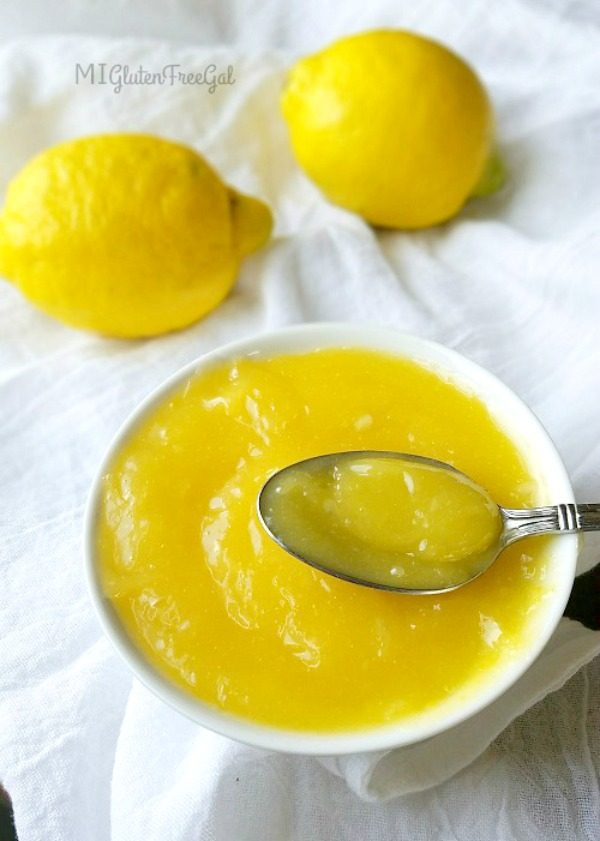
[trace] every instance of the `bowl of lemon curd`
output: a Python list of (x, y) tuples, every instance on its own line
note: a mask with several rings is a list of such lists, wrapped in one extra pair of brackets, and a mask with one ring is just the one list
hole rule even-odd
[[(419, 338), (378, 327), (315, 323), (285, 329), (229, 344), (188, 365), (152, 393), (118, 432), (94, 482), (86, 517), (86, 566), (90, 592), (104, 629), (138, 678), (165, 701), (200, 724), (246, 743), (291, 752), (333, 755), (415, 743), (455, 725), (491, 703), (520, 676), (540, 652), (560, 619), (573, 582), (578, 545), (576, 536), (530, 538), (507, 548), (485, 574), (453, 592), (417, 596), (374, 589), (335, 578), (290, 556), (268, 536), (259, 518), (256, 498), (267, 479), (286, 465), (329, 452), (371, 450), (412, 453), (448, 462), (482, 486), (496, 503), (513, 508), (573, 502), (573, 493), (561, 460), (544, 429), (520, 399), (492, 375), (454, 351)], [(459, 507), (448, 528), (469, 530), (470, 520)], [(369, 540), (368, 522), (361, 536)]]

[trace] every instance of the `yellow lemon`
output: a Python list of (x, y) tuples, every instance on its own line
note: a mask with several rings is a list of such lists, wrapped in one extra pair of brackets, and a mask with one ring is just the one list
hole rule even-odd
[(13, 281), (29, 299), (47, 313), (71, 325), (119, 337), (149, 336), (180, 328), (205, 315), (225, 297), (235, 281), (241, 259), (261, 246), (269, 237), (273, 219), (267, 206), (228, 187), (200, 155), (190, 148), (152, 136), (129, 134), (110, 134), (76, 139), (50, 148), (29, 162), (10, 184), (0, 223), (0, 272)]
[(357, 213), (373, 224), (397, 228), (421, 228), (441, 222), (455, 215), (470, 195), (490, 193), (503, 180), (499, 160), (492, 155), (493, 113), (486, 91), (472, 69), (454, 53), (434, 41), (409, 32), (394, 30), (379, 30), (343, 38), (322, 51), (297, 62), (290, 72), (282, 97), (282, 108), (289, 128), (293, 150), (302, 168), (331, 201)]

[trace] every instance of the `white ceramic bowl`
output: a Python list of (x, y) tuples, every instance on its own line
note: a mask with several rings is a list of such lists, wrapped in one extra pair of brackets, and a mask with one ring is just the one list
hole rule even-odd
[(155, 670), (128, 637), (102, 592), (96, 564), (96, 526), (102, 478), (114, 456), (137, 424), (176, 387), (192, 374), (203, 370), (217, 362), (251, 354), (265, 356), (308, 351), (318, 348), (347, 346), (376, 349), (411, 359), (450, 377), (454, 382), (479, 396), (499, 423), (520, 448), (543, 489), (542, 505), (574, 501), (572, 488), (561, 460), (547, 433), (533, 414), (510, 389), (488, 372), (450, 349), (414, 336), (375, 326), (320, 323), (286, 328), (232, 343), (205, 355), (182, 369), (155, 390), (135, 411), (118, 432), (110, 447), (93, 485), (86, 514), (85, 535), (86, 573), (90, 594), (104, 630), (137, 677), (159, 697), (196, 722), (217, 732), (249, 744), (280, 751), (327, 755), (376, 750), (409, 744), (428, 738), (459, 723), (491, 703), (518, 679), (539, 654), (554, 630), (564, 610), (574, 578), (578, 543), (576, 536), (561, 536), (553, 544), (548, 578), (552, 588), (551, 595), (544, 600), (540, 618), (530, 643), (489, 681), (458, 705), (435, 709), (413, 721), (349, 732), (311, 733), (279, 729), (235, 717), (188, 695)]

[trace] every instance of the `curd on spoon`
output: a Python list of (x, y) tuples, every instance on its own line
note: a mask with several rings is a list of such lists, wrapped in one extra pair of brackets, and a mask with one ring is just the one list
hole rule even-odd
[(452, 588), (480, 574), (489, 566), (502, 529), (502, 519), (498, 506), (485, 491), (465, 475), (439, 462), (409, 454), (374, 451), (332, 453), (298, 462), (278, 472), (266, 483), (259, 497), (259, 514), (270, 535), (290, 553), (312, 565), (345, 579), (391, 589), (434, 591)]

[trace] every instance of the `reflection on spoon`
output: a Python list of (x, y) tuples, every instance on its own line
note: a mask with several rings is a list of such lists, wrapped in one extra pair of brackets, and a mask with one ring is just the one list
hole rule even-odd
[(436, 593), (456, 589), (482, 574), (510, 542), (532, 534), (600, 529), (600, 505), (567, 505), (527, 510), (502, 509), (474, 481), (444, 462), (410, 454), (378, 451), (359, 451), (324, 455), (295, 463), (274, 474), (262, 488), (258, 498), (259, 517), (268, 534), (289, 553), (312, 566), (346, 580), (375, 587), (417, 594)]

